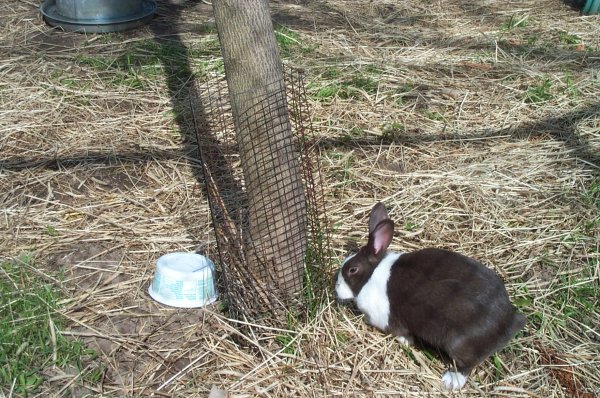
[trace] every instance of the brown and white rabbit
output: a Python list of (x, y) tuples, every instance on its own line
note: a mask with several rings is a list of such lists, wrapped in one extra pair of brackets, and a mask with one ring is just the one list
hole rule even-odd
[(411, 344), (415, 338), (445, 352), (456, 366), (446, 371), (441, 378), (445, 389), (455, 390), (463, 387), (472, 368), (503, 347), (525, 325), (525, 319), (512, 305), (502, 281), (495, 273), (475, 260), (450, 251), (430, 248), (407, 253), (395, 253), (386, 251), (393, 238), (394, 225), (382, 203), (377, 203), (372, 210), (370, 217), (368, 243), (355, 254), (346, 259), (338, 275), (335, 289), (339, 301), (354, 300), (369, 324), (393, 335), (402, 343)]

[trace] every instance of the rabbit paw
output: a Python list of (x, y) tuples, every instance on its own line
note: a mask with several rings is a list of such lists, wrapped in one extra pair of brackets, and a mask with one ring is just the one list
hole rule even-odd
[(413, 344), (413, 341), (411, 337), (409, 336), (396, 336), (396, 339), (401, 345), (405, 346), (409, 346)]
[(448, 370), (443, 374), (442, 378), (442, 382), (444, 386), (447, 390), (454, 390), (461, 389), (465, 384), (467, 380), (467, 376), (466, 376), (459, 372), (453, 372)]

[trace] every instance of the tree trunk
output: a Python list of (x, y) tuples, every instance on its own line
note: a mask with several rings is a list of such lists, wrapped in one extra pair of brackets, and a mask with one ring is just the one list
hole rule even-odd
[(302, 289), (303, 262), (307, 245), (306, 230), (306, 205), (299, 164), (298, 152), (291, 132), (282, 66), (279, 56), (267, 0), (212, 0), (225, 69), (248, 201), (248, 237), (244, 243), (251, 254), (247, 259), (248, 266), (268, 285), (272, 283), (282, 291), (294, 295)]

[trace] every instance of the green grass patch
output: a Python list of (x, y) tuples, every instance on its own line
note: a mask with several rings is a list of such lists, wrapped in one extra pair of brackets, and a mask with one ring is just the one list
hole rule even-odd
[(378, 67), (374, 65), (369, 65), (364, 68), (364, 72), (371, 75), (381, 75), (383, 72), (383, 70)]
[(375, 94), (378, 89), (378, 81), (370, 76), (362, 75), (360, 76), (356, 76), (344, 81), (329, 83), (315, 90), (311, 90), (311, 95), (313, 99), (320, 101), (325, 101), (337, 97), (343, 99), (354, 99), (362, 97), (364, 93), (371, 94)]
[(344, 70), (330, 66), (324, 69), (321, 73), (318, 80), (311, 82), (308, 86), (309, 95), (314, 99), (318, 101), (327, 101), (337, 97), (343, 99), (357, 99), (364, 97), (365, 93), (369, 95), (376, 94), (379, 89), (379, 78), (383, 71), (374, 65), (369, 65), (352, 71)]
[(324, 271), (331, 268), (331, 260), (334, 256), (330, 246), (329, 235), (327, 228), (323, 220), (313, 218), (308, 232), (308, 242), (304, 264), (303, 290), (306, 306), (306, 315), (309, 319), (313, 319), (320, 307), (326, 299), (327, 293), (332, 283), (329, 277), (329, 273)]
[(528, 47), (535, 47), (539, 45), (540, 40), (539, 36), (535, 35), (532, 35), (527, 37), (527, 41), (526, 42)]
[(275, 35), (276, 41), (282, 57), (289, 57), (302, 48), (302, 44), (298, 33), (282, 25), (275, 26)]
[(445, 119), (443, 114), (437, 111), (435, 111), (425, 110), (424, 113), (425, 117), (430, 120), (437, 121), (442, 121)]
[(276, 336), (276, 338), (277, 342), (283, 346), (282, 348), (282, 352), (286, 354), (293, 355), (297, 354), (297, 342), (295, 342), (295, 337), (291, 334), (281, 334)]
[(52, 226), (47, 226), (45, 231), (46, 235), (51, 236), (53, 237), (58, 235), (58, 233), (56, 229)]
[[(596, 277), (600, 263), (596, 257), (587, 260), (580, 272), (574, 273), (557, 275), (550, 288), (552, 293), (540, 299), (536, 299), (536, 294), (530, 292), (526, 287), (522, 287), (522, 291), (511, 302), (526, 316), (528, 324), (533, 325), (533, 329), (539, 331), (540, 334), (556, 334), (563, 330), (581, 329), (579, 325), (586, 325), (593, 328), (600, 316), (600, 280)], [(553, 272), (559, 272), (555, 265), (548, 261), (544, 261), (537, 266), (554, 268)]]
[(600, 179), (595, 179), (587, 188), (584, 192), (583, 197), (584, 203), (588, 206), (592, 207), (596, 212), (590, 219), (585, 222), (583, 229), (583, 234), (587, 235), (591, 235), (597, 232), (600, 227)]
[(357, 98), (361, 96), (363, 91), (369, 94), (377, 93), (378, 86), (378, 82), (370, 76), (358, 76), (340, 84), (340, 90), (338, 94), (340, 98)]
[(320, 101), (324, 101), (329, 100), (335, 97), (338, 93), (340, 89), (337, 85), (327, 85), (325, 86), (320, 88), (312, 95), (314, 99)]
[(525, 94), (525, 98), (524, 99), (526, 103), (541, 103), (546, 102), (550, 100), (554, 97), (552, 90), (552, 81), (548, 78), (544, 78), (535, 85), (529, 87)]
[(415, 222), (411, 221), (407, 221), (404, 225), (404, 229), (409, 232), (411, 232), (415, 231), (419, 228), (419, 224)]
[(98, 71), (107, 72), (111, 75), (107, 78), (111, 86), (121, 87), (123, 86), (134, 89), (145, 89), (160, 76), (165, 76), (169, 78), (186, 78), (191, 72), (204, 77), (208, 72), (223, 70), (223, 64), (220, 58), (220, 48), (218, 40), (214, 38), (210, 38), (188, 48), (177, 42), (150, 40), (142, 40), (128, 44), (119, 54), (114, 56), (100, 55), (81, 55), (76, 58), (76, 62), (80, 65), (89, 67)]
[(333, 67), (328, 67), (321, 75), (322, 79), (331, 80), (341, 78), (343, 74), (341, 70), (337, 68)]
[(385, 125), (382, 130), (382, 140), (385, 142), (393, 142), (399, 139), (406, 131), (405, 126), (401, 123), (397, 122), (393, 122), (393, 123)]
[(498, 355), (494, 354), (491, 359), (492, 363), (493, 363), (495, 372), (494, 373), (494, 378), (496, 382), (500, 380), (501, 378), (503, 368), (502, 363)]
[(534, 329), (545, 335), (557, 335), (566, 330), (583, 330), (596, 328), (600, 317), (600, 281), (598, 274), (600, 267), (600, 259), (598, 259), (597, 234), (600, 223), (600, 181), (596, 179), (590, 183), (582, 193), (582, 203), (592, 209), (590, 220), (577, 229), (572, 230), (562, 241), (568, 246), (592, 244), (586, 251), (587, 255), (580, 260), (573, 259), (569, 264), (578, 269), (565, 270), (561, 268), (549, 259), (543, 259), (536, 266), (553, 276), (548, 289), (550, 293), (539, 299), (525, 287), (513, 302), (527, 317), (527, 322), (534, 325)]
[(584, 202), (589, 205), (595, 208), (596, 210), (600, 211), (600, 179), (596, 179), (589, 185), (585, 191), (584, 196)]
[(562, 90), (569, 98), (577, 98), (581, 96), (581, 92), (580, 91), (576, 85), (575, 80), (573, 76), (569, 71), (565, 72), (564, 76), (562, 80), (564, 87)]
[(289, 58), (293, 56), (301, 56), (313, 52), (316, 47), (307, 45), (303, 43), (301, 37), (297, 32), (282, 25), (275, 25), (275, 36), (281, 58)]
[[(52, 88), (49, 89), (49, 94), (58, 98), (64, 98), (65, 94), (64, 90), (59, 90), (60, 87), (75, 91), (88, 91), (92, 86), (91, 82), (63, 69), (54, 69), (49, 75), (52, 82)], [(77, 100), (83, 105), (89, 105), (89, 101), (84, 98), (78, 98)]]
[(110, 59), (105, 57), (99, 56), (82, 55), (78, 55), (74, 60), (80, 65), (87, 66), (99, 71), (109, 70), (112, 66), (114, 59)]
[(363, 128), (356, 126), (354, 126), (341, 135), (340, 139), (342, 142), (349, 143), (362, 138), (365, 136), (365, 132)]
[[(588, 272), (584, 271), (579, 275), (566, 275), (559, 278), (559, 286), (565, 286), (551, 296), (551, 301), (556, 311), (558, 322), (566, 327), (569, 321), (575, 321), (587, 325), (594, 325), (600, 314), (598, 310), (600, 307), (600, 284), (597, 279), (593, 279)], [(589, 268), (592, 269), (599, 266), (598, 260), (589, 262)], [(583, 276), (588, 274), (588, 277)]]
[(343, 345), (348, 343), (350, 339), (347, 334), (343, 331), (337, 331), (335, 335), (336, 341), (339, 344)]
[(525, 16), (511, 15), (509, 19), (505, 22), (501, 24), (500, 29), (502, 31), (512, 30), (518, 28), (523, 28), (529, 25), (529, 17)]
[(407, 100), (406, 101), (407, 94), (408, 94), (414, 90), (414, 85), (410, 83), (406, 83), (401, 85), (394, 90), (395, 97), (395, 101), (398, 106), (402, 106), (406, 104)]
[(326, 157), (333, 163), (336, 165), (331, 167), (328, 173), (328, 177), (337, 182), (337, 188), (347, 188), (353, 186), (356, 182), (355, 169), (354, 165), (356, 160), (352, 152), (343, 152), (334, 150), (327, 153)]
[(567, 32), (563, 31), (559, 32), (559, 41), (561, 44), (572, 45), (576, 45), (580, 43), (581, 42), (581, 38), (574, 34), (571, 34)]
[(24, 254), (19, 260), (0, 263), (0, 390), (13, 391), (17, 394), (26, 396), (36, 391), (44, 380), (44, 369), (54, 366), (64, 369), (78, 369), (82, 383), (98, 382), (102, 374), (98, 365), (86, 366), (97, 356), (94, 352), (86, 348), (82, 341), (65, 338), (61, 333), (66, 323), (66, 319), (60, 315), (58, 302), (62, 299), (60, 290), (30, 270), (35, 266), (32, 257)]

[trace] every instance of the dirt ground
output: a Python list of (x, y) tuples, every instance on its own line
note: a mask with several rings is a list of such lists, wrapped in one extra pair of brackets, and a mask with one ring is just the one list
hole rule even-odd
[[(600, 396), (600, 16), (582, 16), (576, 4), (555, 0), (487, 1), (296, 0), (270, 3), (284, 63), (307, 70), (307, 87), (326, 186), (327, 214), (332, 224), (332, 246), (339, 259), (366, 237), (366, 219), (374, 201), (384, 201), (397, 225), (393, 249), (406, 251), (431, 245), (456, 250), (481, 260), (501, 275), (515, 304), (528, 318), (527, 326), (507, 348), (475, 369), (464, 390), (452, 394), (441, 389), (440, 376), (446, 366), (437, 356), (418, 349), (402, 348), (395, 340), (365, 325), (361, 317), (336, 304), (331, 293), (314, 318), (282, 329), (244, 323), (228, 318), (219, 304), (200, 310), (176, 310), (159, 305), (146, 294), (156, 259), (166, 252), (199, 250), (217, 256), (187, 103), (190, 81), (215, 79), (223, 74), (211, 5), (200, 1), (161, 1), (155, 18), (146, 26), (127, 32), (102, 35), (69, 34), (45, 25), (33, 1), (0, 0), (0, 255), (4, 260), (33, 252), (38, 269), (63, 276), (60, 285), (67, 295), (64, 313), (70, 323), (65, 335), (84, 340), (99, 356), (90, 366), (102, 366), (103, 380), (91, 384), (74, 371), (51, 367), (37, 396), (147, 396), (206, 397), (213, 385), (228, 391), (231, 397), (425, 397), (467, 396), (592, 398)], [(332, 277), (338, 262), (322, 272)]]

